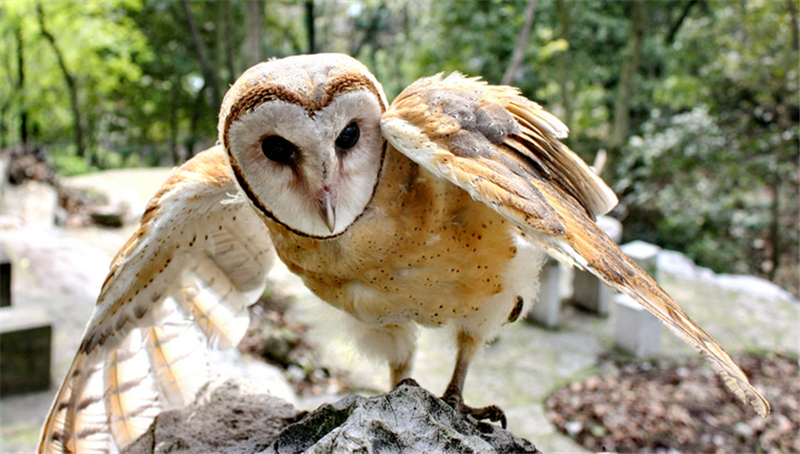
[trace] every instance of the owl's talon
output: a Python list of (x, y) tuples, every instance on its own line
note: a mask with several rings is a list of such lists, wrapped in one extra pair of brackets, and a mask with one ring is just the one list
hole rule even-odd
[(443, 396), (442, 399), (450, 406), (464, 416), (470, 416), (479, 421), (488, 420), (492, 422), (499, 422), (503, 429), (507, 429), (507, 419), (502, 409), (495, 405), (491, 405), (483, 407), (472, 407), (464, 404), (461, 397), (456, 395), (451, 395), (449, 396)]

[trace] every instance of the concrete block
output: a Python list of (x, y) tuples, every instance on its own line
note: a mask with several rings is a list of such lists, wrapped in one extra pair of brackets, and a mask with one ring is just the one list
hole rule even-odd
[(549, 328), (555, 328), (559, 326), (560, 320), (561, 297), (560, 284), (563, 273), (563, 267), (559, 262), (552, 258), (548, 257), (542, 268), (540, 275), (540, 290), (538, 299), (527, 316), (526, 320), (543, 325)]
[(36, 181), (29, 181), (23, 185), (15, 186), (10, 185), (4, 188), (3, 193), (2, 205), (3, 214), (21, 219), (26, 226), (52, 226), (55, 220), (58, 203), (58, 193), (51, 185)]
[(625, 294), (617, 294), (614, 298), (615, 326), (614, 330), (615, 336), (615, 346), (633, 355), (637, 358), (645, 358), (659, 355), (662, 349), (661, 340), (662, 323), (648, 311)]
[(0, 397), (11, 395), (42, 391), (49, 389), (50, 382), (52, 323), (50, 318), (42, 309), (30, 308), (5, 307), (0, 309)]
[(638, 240), (623, 245), (619, 248), (632, 259), (652, 277), (656, 280), (658, 280), (658, 274), (657, 261), (661, 248), (657, 246)]
[[(615, 329), (615, 343), (619, 348), (632, 354), (638, 358), (656, 356), (661, 353), (661, 333), (663, 325), (660, 320), (626, 295), (619, 295), (614, 299), (616, 316)], [(660, 252), (660, 247), (641, 241), (635, 241), (621, 246), (622, 250), (653, 278), (658, 279), (657, 257)]]
[[(588, 271), (580, 270), (576, 270), (574, 275), (573, 284), (574, 289), (572, 302), (577, 306), (601, 316), (607, 316), (610, 311), (611, 303), (613, 296), (613, 292), (595, 276)], [(622, 237), (622, 224), (614, 218), (603, 216), (597, 218), (597, 223), (606, 234), (618, 244)]]
[(0, 307), (6, 307), (12, 305), (11, 294), (11, 283), (12, 273), (11, 261), (4, 248), (0, 244)]
[(596, 222), (599, 227), (615, 242), (618, 244), (622, 241), (622, 234), (623, 230), (622, 223), (614, 218), (607, 216), (599, 216)]
[(610, 310), (613, 293), (606, 285), (595, 276), (589, 272), (582, 270), (576, 270), (574, 275), (573, 282), (574, 289), (573, 294), (573, 304), (595, 314), (602, 316), (607, 316)]

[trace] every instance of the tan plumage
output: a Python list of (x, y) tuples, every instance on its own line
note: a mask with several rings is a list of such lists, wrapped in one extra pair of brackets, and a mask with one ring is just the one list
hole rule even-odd
[(559, 141), (568, 131), (560, 121), (509, 87), (496, 87), (457, 75), (421, 79), (407, 88), (389, 107), (379, 84), (361, 63), (342, 55), (327, 54), (274, 60), (251, 68), (231, 88), (222, 105), (219, 127), (221, 145), (202, 153), (174, 172), (151, 202), (139, 228), (115, 260), (78, 353), (44, 428), (40, 452), (103, 452), (111, 434), (120, 448), (134, 440), (164, 404), (185, 404), (204, 383), (205, 375), (188, 372), (206, 369), (204, 336), (219, 348), (237, 344), (247, 324), (245, 307), (262, 290), (272, 244), (281, 259), (317, 296), (351, 316), (353, 335), (366, 352), (388, 360), (393, 384), (410, 375), (417, 326), (452, 327), (458, 348), (456, 367), (444, 397), (460, 411), (497, 420), (503, 417), (498, 407), (474, 409), (462, 404), (461, 394), (470, 360), (479, 347), (505, 322), (514, 320), (535, 298), (543, 251), (594, 273), (611, 286), (630, 295), (707, 356), (732, 390), (764, 416), (770, 408), (727, 354), (592, 222), (617, 204), (614, 194), (578, 157)]

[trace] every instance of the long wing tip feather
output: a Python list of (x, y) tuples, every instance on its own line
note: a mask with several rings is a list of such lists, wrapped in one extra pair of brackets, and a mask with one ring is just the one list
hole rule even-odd
[(720, 376), (727, 388), (733, 392), (741, 401), (750, 406), (761, 416), (766, 418), (771, 413), (771, 406), (764, 396), (757, 390), (751, 384), (744, 373), (733, 363), (735, 369), (733, 373), (723, 368), (711, 357), (709, 361), (716, 373)]
[(724, 349), (691, 318), (682, 309), (649, 275), (630, 259), (597, 227), (593, 236), (594, 240), (604, 243), (606, 258), (624, 264), (633, 269), (634, 273), (628, 275), (607, 270), (608, 260), (602, 261), (600, 265), (592, 263), (587, 268), (608, 284), (627, 294), (658, 318), (679, 337), (697, 349), (706, 359), (725, 384), (741, 401), (750, 406), (763, 418), (770, 414), (770, 404), (752, 385), (746, 375)]

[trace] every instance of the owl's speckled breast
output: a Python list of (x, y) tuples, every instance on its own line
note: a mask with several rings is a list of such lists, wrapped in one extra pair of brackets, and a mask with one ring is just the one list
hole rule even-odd
[[(268, 222), (278, 254), (291, 271), (302, 277), (306, 285), (322, 299), (372, 327), (413, 321), (426, 326), (440, 326), (454, 318), (478, 317), (485, 306), (498, 304), (493, 296), (513, 290), (506, 287), (516, 284), (505, 278), (518, 251), (514, 228), (500, 216), (484, 205), (471, 199), (467, 193), (454, 185), (430, 174), (390, 147), (387, 153), (380, 181), (372, 202), (365, 213), (342, 235), (329, 239), (303, 237), (285, 231), (284, 227), (272, 222)], [(506, 297), (509, 307), (505, 315), (515, 306), (518, 294)], [(531, 282), (539, 269), (531, 269)]]

